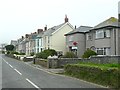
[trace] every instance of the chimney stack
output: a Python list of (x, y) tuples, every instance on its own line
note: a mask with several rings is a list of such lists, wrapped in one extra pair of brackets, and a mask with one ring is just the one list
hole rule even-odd
[(68, 21), (67, 15), (65, 15), (65, 23), (69, 22)]
[(47, 24), (44, 28), (44, 31), (48, 30), (47, 29)]
[(22, 36), (22, 39), (24, 39), (24, 36)]
[(24, 36), (27, 38), (30, 36), (27, 34)]
[(44, 29), (38, 29), (37, 32), (38, 34), (44, 31), (42, 30)]
[(75, 28), (76, 30), (76, 26), (75, 24)]

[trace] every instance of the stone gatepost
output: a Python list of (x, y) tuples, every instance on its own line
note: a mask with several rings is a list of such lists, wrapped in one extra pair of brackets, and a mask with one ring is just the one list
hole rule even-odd
[(47, 68), (57, 68), (58, 66), (58, 57), (56, 56), (50, 56), (48, 57)]

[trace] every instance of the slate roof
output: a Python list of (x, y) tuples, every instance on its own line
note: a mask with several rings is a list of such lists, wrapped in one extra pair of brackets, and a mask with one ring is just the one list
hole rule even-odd
[(120, 27), (118, 24), (118, 19), (114, 17), (110, 17), (110, 18), (97, 25), (93, 28), (92, 29), (92, 30), (97, 29), (103, 28), (106, 27)]
[(52, 33), (59, 29), (59, 28), (65, 24), (66, 23), (62, 23), (62, 24), (55, 26), (52, 27), (45, 31), (44, 34), (45, 36), (50, 35), (52, 35)]
[(93, 28), (94, 27), (85, 26), (81, 26), (72, 31), (64, 35), (69, 35), (77, 33), (85, 33), (89, 31), (89, 30)]

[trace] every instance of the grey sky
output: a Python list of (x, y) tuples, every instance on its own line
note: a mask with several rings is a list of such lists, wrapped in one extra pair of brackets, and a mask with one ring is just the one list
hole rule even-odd
[(118, 1), (120, 0), (0, 0), (0, 44), (3, 43), (10, 43), (10, 40), (16, 40), (22, 36), (23, 34), (23, 36), (28, 33), (28, 34), (33, 32), (37, 31), (38, 28), (44, 28), (45, 25), (49, 26), (47, 27), (49, 28), (55, 25), (58, 25), (64, 22), (64, 18), (66, 13), (67, 15), (70, 23), (74, 26), (76, 25), (77, 27), (81, 25), (94, 26), (107, 19), (110, 17), (118, 17)]

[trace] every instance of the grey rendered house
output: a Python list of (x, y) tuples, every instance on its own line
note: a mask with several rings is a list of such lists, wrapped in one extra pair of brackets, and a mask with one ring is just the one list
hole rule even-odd
[(67, 52), (71, 51), (75, 53), (76, 54), (78, 55), (76, 56), (82, 56), (83, 55), (85, 50), (86, 50), (86, 32), (88, 32), (91, 28), (92, 30), (92, 27), (86, 26), (81, 26), (79, 27), (74, 30), (70, 32), (65, 35), (66, 37), (66, 43), (67, 47), (66, 45), (67, 51)]
[[(97, 55), (120, 55), (120, 26), (118, 24), (118, 20), (116, 18), (112, 17), (108, 19), (99, 24), (92, 28), (90, 26), (89, 30), (85, 29), (87, 30), (84, 30), (84, 33), (80, 32), (82, 33), (79, 33), (79, 37), (76, 33), (74, 34), (75, 33), (70, 33), (66, 34), (66, 43), (68, 47), (70, 47), (70, 42), (68, 38), (73, 37), (74, 37), (73, 40), (74, 41), (76, 41), (76, 38), (78, 38), (78, 41), (82, 41), (81, 42), (77, 42), (76, 51), (77, 49), (77, 54), (80, 58), (82, 56), (83, 52), (85, 52), (86, 49), (89, 48), (93, 50), (99, 54)], [(82, 31), (82, 28), (79, 30)], [(69, 48), (67, 50), (70, 51)]]

